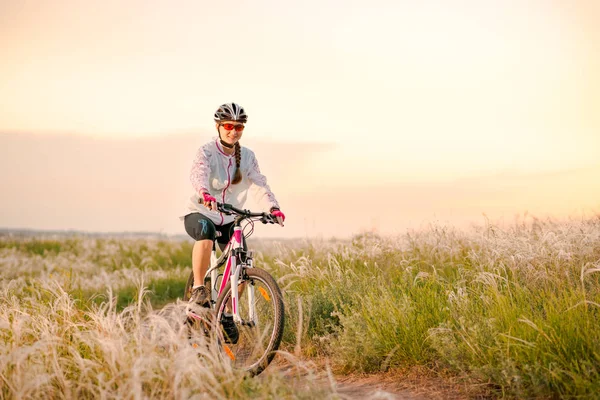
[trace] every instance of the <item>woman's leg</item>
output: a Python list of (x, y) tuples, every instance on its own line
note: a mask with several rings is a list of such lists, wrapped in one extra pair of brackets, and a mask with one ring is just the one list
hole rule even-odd
[(209, 307), (210, 291), (204, 285), (204, 277), (209, 267), (211, 254), (213, 243), (216, 238), (216, 229), (213, 223), (205, 216), (199, 213), (193, 213), (185, 216), (184, 221), (186, 231), (195, 241), (192, 252), (192, 266), (194, 277), (194, 285), (190, 299), (190, 303), (202, 304), (202, 306)]
[(199, 240), (194, 243), (192, 254), (192, 265), (194, 276), (194, 287), (196, 287), (204, 284), (203, 280), (209, 267), (213, 241), (209, 239), (205, 239), (203, 240)]

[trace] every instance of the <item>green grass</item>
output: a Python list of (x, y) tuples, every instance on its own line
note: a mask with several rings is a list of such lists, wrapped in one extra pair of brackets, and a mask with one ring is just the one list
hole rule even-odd
[[(476, 384), (485, 383), (492, 394), (513, 397), (594, 397), (600, 390), (600, 276), (600, 224), (597, 220), (562, 224), (549, 221), (534, 221), (533, 226), (517, 226), (504, 230), (492, 226), (470, 235), (444, 228), (433, 228), (429, 232), (406, 235), (396, 242), (374, 236), (356, 237), (351, 245), (336, 249), (295, 251), (276, 263), (267, 262), (279, 277), (293, 272), (297, 276), (286, 293), (293, 323), (297, 323), (297, 299), (302, 298), (306, 325), (301, 341), (306, 355), (327, 354), (340, 372), (376, 372), (395, 367), (425, 367), (435, 371), (450, 371)], [(285, 339), (290, 347), (299, 340), (291, 331)]]
[(15, 249), (18, 251), (33, 255), (38, 255), (42, 256), (48, 254), (57, 254), (61, 252), (69, 252), (77, 255), (81, 241), (77, 239), (62, 239), (64, 240), (30, 238), (24, 239), (6, 238), (0, 236), (0, 249)]
[[(152, 304), (153, 308), (158, 309), (178, 299), (182, 299), (187, 279), (187, 276), (185, 279), (171, 278), (150, 280), (149, 282), (144, 282), (144, 290), (148, 292), (143, 297)], [(120, 311), (137, 302), (139, 297), (140, 287), (133, 284), (117, 289), (112, 295), (116, 297), (116, 309)], [(106, 294), (93, 291), (76, 289), (71, 291), (70, 294), (84, 305), (84, 307), (88, 307), (92, 303), (99, 305), (108, 300)]]
[(113, 239), (108, 240), (98, 240), (97, 245), (98, 251), (94, 254), (95, 262), (108, 268), (115, 270), (131, 266), (138, 266), (149, 269), (159, 270), (191, 265), (191, 255), (192, 243), (188, 242), (169, 242), (164, 240), (154, 241), (148, 243), (142, 240), (128, 241)]
[(0, 249), (13, 249), (26, 255), (55, 256), (61, 253), (78, 257), (88, 258), (100, 267), (114, 270), (132, 266), (136, 266), (151, 269), (166, 269), (191, 265), (191, 255), (192, 243), (188, 241), (181, 241), (129, 239), (102, 238), (98, 239), (67, 238), (57, 239), (29, 237), (20, 237), (0, 236)]

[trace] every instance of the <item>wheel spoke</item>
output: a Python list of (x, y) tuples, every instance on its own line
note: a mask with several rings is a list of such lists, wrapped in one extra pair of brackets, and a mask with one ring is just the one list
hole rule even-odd
[[(223, 350), (236, 368), (244, 369), (254, 374), (260, 373), (273, 358), (281, 339), (283, 327), (283, 304), (280, 292), (273, 278), (264, 271), (254, 268), (246, 271), (248, 279), (239, 283), (240, 288), (246, 286), (246, 290), (241, 290), (238, 306), (238, 310), (242, 323), (236, 323), (238, 334), (238, 339), (236, 343), (224, 343)], [(231, 285), (229, 284), (217, 302), (217, 320), (221, 321), (223, 314), (231, 311), (228, 309), (232, 296)], [(258, 295), (252, 295), (256, 290)]]

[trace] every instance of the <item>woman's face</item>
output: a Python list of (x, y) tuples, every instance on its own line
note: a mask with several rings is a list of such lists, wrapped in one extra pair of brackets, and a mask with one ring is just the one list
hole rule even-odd
[[(243, 130), (237, 130), (235, 128), (244, 127), (244, 124), (238, 121), (222, 121), (216, 124), (218, 130), (220, 135), (221, 140), (231, 145), (233, 145), (241, 139), (243, 133)], [(233, 128), (231, 129), (226, 129), (226, 126)]]

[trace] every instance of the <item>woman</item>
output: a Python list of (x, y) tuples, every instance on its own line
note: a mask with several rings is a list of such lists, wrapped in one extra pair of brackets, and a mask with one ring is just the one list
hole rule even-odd
[[(242, 136), (247, 120), (247, 116), (243, 108), (235, 103), (227, 103), (220, 106), (214, 114), (218, 136), (199, 149), (193, 163), (190, 175), (190, 179), (195, 192), (188, 206), (189, 213), (183, 217), (186, 231), (195, 241), (192, 254), (192, 264), (195, 283), (190, 300), (190, 305), (195, 304), (209, 308), (210, 292), (202, 283), (209, 266), (212, 247), (215, 240), (222, 246), (226, 245), (232, 236), (234, 216), (224, 215), (216, 211), (216, 202), (229, 203), (239, 208), (243, 207), (247, 197), (248, 189), (252, 186), (256, 187), (257, 199), (263, 210), (271, 212), (282, 226), (286, 216), (280, 211), (278, 203), (269, 187), (265, 176), (261, 174), (255, 155), (250, 149), (240, 146), (239, 140)], [(221, 233), (220, 237), (216, 237), (216, 231)], [(235, 327), (231, 317), (231, 326)], [(224, 321), (224, 329), (228, 330)]]

